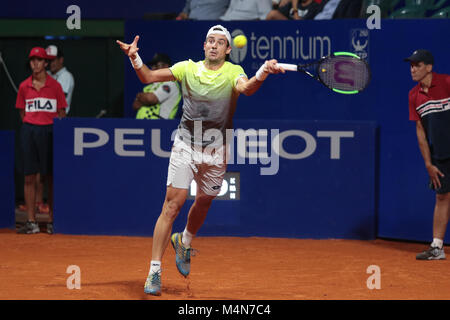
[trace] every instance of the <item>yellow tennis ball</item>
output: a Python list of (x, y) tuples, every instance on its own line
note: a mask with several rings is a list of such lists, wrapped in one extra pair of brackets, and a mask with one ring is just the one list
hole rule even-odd
[(247, 43), (247, 37), (246, 39), (245, 35), (237, 35), (233, 40), (234, 46), (238, 48), (240, 48), (244, 47)]

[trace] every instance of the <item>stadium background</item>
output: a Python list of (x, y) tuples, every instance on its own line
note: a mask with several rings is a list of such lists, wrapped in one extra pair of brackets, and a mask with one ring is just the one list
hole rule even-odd
[[(280, 184), (265, 183), (251, 166), (237, 167), (237, 171), (250, 172), (241, 183), (241, 193), (261, 183), (266, 187), (253, 195), (251, 203), (241, 210), (239, 203), (222, 201), (212, 208), (219, 218), (203, 231), (207, 234), (228, 235), (239, 229), (238, 235), (257, 235), (318, 238), (336, 237), (370, 239), (377, 237), (425, 241), (430, 240), (434, 195), (427, 187), (427, 176), (416, 142), (414, 124), (408, 121), (407, 93), (414, 84), (410, 78), (408, 65), (402, 59), (418, 48), (426, 48), (434, 52), (437, 72), (450, 73), (450, 63), (447, 58), (450, 45), (446, 38), (450, 31), (450, 19), (382, 19), (381, 30), (372, 30), (355, 35), (366, 28), (366, 19), (290, 22), (222, 22), (230, 30), (241, 29), (248, 37), (253, 33), (261, 37), (303, 37), (305, 43), (318, 37), (330, 37), (332, 51), (364, 51), (372, 69), (372, 83), (366, 91), (356, 96), (339, 96), (305, 77), (292, 74), (270, 77), (255, 97), (240, 97), (236, 120), (242, 122), (258, 119), (296, 122), (287, 126), (309, 131), (326, 130), (331, 123), (338, 131), (350, 123), (357, 126), (374, 126), (373, 133), (361, 144), (345, 153), (356, 170), (350, 173), (358, 176), (364, 170), (372, 170), (360, 184), (356, 184), (344, 165), (333, 171), (336, 161), (322, 157), (330, 149), (322, 148), (318, 156), (304, 161), (287, 161), (286, 165), (291, 174), (301, 176), (301, 181), (280, 180), (288, 192), (273, 197), (273, 189), (280, 189)], [(101, 164), (111, 173), (119, 166), (121, 180), (113, 179), (114, 184), (134, 187), (141, 183), (139, 198), (145, 200), (144, 204), (133, 201), (120, 189), (105, 191), (105, 185), (112, 183), (86, 166), (79, 178), (70, 165), (81, 163), (70, 151), (74, 127), (87, 125), (97, 128), (145, 127), (152, 126), (163, 128), (167, 123), (142, 124), (130, 119), (130, 98), (141, 88), (127, 60), (115, 44), (116, 39), (131, 40), (134, 34), (141, 34), (140, 46), (146, 60), (157, 51), (165, 51), (177, 61), (189, 58), (196, 60), (202, 57), (201, 46), (206, 29), (214, 22), (193, 22), (161, 21), (156, 19), (171, 17), (182, 9), (183, 1), (164, 3), (147, 2), (145, 9), (140, 1), (128, 1), (126, 7), (104, 1), (74, 3), (81, 7), (81, 30), (67, 30), (66, 25), (68, 1), (55, 3), (48, 1), (34, 2), (26, 0), (20, 8), (12, 6), (5, 8), (0, 15), (0, 51), (16, 86), (29, 75), (26, 65), (28, 52), (32, 47), (56, 44), (64, 49), (67, 67), (74, 74), (76, 84), (72, 105), (72, 118), (57, 124), (65, 134), (57, 137), (69, 143), (56, 144), (56, 157), (61, 156), (55, 172), (55, 225), (64, 233), (87, 234), (133, 234), (130, 227), (146, 223), (149, 233), (142, 231), (138, 235), (149, 235), (156, 216), (162, 201), (164, 177), (130, 180), (130, 170), (142, 174), (149, 164), (142, 162), (133, 169), (134, 161), (123, 166), (115, 156), (85, 159), (90, 164)], [(2, 190), (1, 227), (13, 227), (15, 203), (24, 197), (18, 143), (10, 143), (16, 138), (20, 123), (18, 114), (14, 107), (16, 95), (3, 69), (0, 73), (0, 94), (2, 101), (0, 120), (2, 151)], [(114, 229), (114, 225), (101, 230), (87, 228), (87, 218), (97, 221), (120, 216), (114, 223), (128, 225), (122, 221), (135, 221), (124, 229)], [(246, 228), (255, 222), (247, 217), (256, 203), (267, 201), (280, 204), (279, 211), (251, 212), (260, 221), (252, 228)], [(263, 60), (252, 58), (248, 51), (242, 64), (251, 77)], [(352, 226), (358, 214), (370, 220), (359, 231), (351, 232), (344, 225)], [(351, 204), (360, 192), (368, 192), (364, 210)], [(324, 200), (319, 197), (326, 186), (335, 186), (340, 193), (330, 192)], [(282, 235), (283, 225), (270, 225), (282, 212), (287, 232)], [(364, 161), (358, 161), (365, 142), (369, 151)], [(106, 117), (115, 119), (92, 119), (104, 108), (107, 112)], [(64, 222), (78, 216), (85, 219), (66, 227)], [(347, 199), (348, 208), (336, 206), (337, 199)], [(163, 159), (155, 159), (156, 168), (165, 168)], [(87, 193), (85, 185), (94, 184), (95, 193)], [(110, 199), (118, 199), (125, 206), (117, 208)], [(308, 191), (320, 199), (301, 198)], [(354, 46), (357, 41), (361, 44), (368, 41), (368, 46), (362, 49)], [(314, 220), (318, 213), (325, 217), (321, 224)], [(295, 150), (301, 150), (295, 140), (290, 142)], [(313, 183), (324, 169), (318, 185)], [(338, 223), (344, 232), (336, 233)], [(311, 170), (301, 170), (305, 164)], [(239, 212), (238, 216), (226, 212)]]

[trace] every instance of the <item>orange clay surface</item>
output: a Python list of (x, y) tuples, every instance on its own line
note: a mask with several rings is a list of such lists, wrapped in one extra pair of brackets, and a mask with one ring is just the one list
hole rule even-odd
[[(415, 261), (416, 253), (425, 249), (427, 245), (383, 240), (368, 241), (346, 240), (316, 240), (271, 238), (197, 237), (192, 244), (199, 252), (192, 258), (191, 273), (186, 279), (179, 274), (174, 263), (174, 253), (170, 243), (163, 260), (162, 296), (156, 297), (144, 294), (143, 289), (149, 266), (152, 238), (142, 237), (50, 235), (42, 233), (34, 235), (20, 235), (9, 229), (1, 229), (0, 237), (0, 299), (53, 299), (60, 300), (83, 299), (127, 300), (131, 299), (194, 300), (227, 299), (272, 300), (337, 299), (450, 299), (449, 261)], [(70, 265), (79, 266), (81, 271), (81, 289), (68, 289), (66, 283), (71, 274), (65, 273)], [(381, 289), (368, 290), (366, 281), (372, 274), (367, 274), (367, 267), (377, 265), (381, 272)]]

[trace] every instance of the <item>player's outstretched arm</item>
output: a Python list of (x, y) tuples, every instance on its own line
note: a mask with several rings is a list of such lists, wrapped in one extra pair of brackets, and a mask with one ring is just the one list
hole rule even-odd
[(255, 76), (250, 79), (242, 78), (239, 79), (236, 88), (239, 92), (249, 96), (255, 93), (260, 87), (269, 74), (285, 73), (285, 70), (281, 67), (277, 65), (277, 60), (273, 59), (272, 60), (266, 61), (260, 68), (257, 72)]
[(174, 81), (175, 79), (172, 73), (168, 68), (160, 69), (152, 71), (143, 63), (138, 53), (139, 48), (136, 46), (139, 40), (139, 36), (136, 36), (131, 44), (127, 44), (120, 41), (116, 39), (116, 42), (125, 54), (129, 57), (132, 64), (140, 81), (147, 84), (147, 83), (169, 81)]

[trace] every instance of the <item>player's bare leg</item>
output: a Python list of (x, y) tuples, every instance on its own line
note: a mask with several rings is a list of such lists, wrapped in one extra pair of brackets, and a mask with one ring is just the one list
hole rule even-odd
[(215, 196), (206, 195), (197, 187), (197, 195), (195, 200), (189, 211), (187, 225), (183, 233), (174, 233), (171, 238), (171, 242), (176, 254), (175, 262), (178, 270), (183, 276), (187, 277), (190, 272), (190, 258), (193, 253), (193, 250), (190, 245), (193, 237), (198, 231), (202, 225), (206, 217), (208, 211)]
[[(193, 235), (197, 234), (203, 223), (207, 215), (209, 209), (215, 196), (211, 196), (204, 193), (198, 187), (197, 191), (197, 195), (193, 204), (190, 209), (188, 214), (188, 218), (186, 227), (187, 231)], [(191, 244), (183, 241), (184, 244), (188, 246)]]
[(173, 223), (185, 201), (189, 190), (185, 189), (175, 188), (171, 186), (167, 187), (166, 195), (161, 214), (160, 215), (155, 226), (153, 235), (152, 256), (152, 260), (156, 260), (161, 261), (162, 257), (167, 246), (169, 242)]
[(165, 199), (161, 213), (154, 228), (152, 250), (152, 259), (149, 273), (144, 288), (144, 292), (153, 295), (161, 295), (161, 260), (169, 241), (173, 223), (186, 199), (188, 190), (186, 189), (175, 188), (168, 185)]
[(445, 194), (436, 194), (436, 202), (434, 211), (433, 228), (433, 241), (431, 244), (429, 249), (417, 255), (415, 259), (422, 260), (438, 260), (445, 259), (445, 253), (443, 247), (443, 241), (449, 219), (450, 211), (450, 192)]
[(27, 215), (28, 221), (35, 221), (36, 205), (36, 182), (37, 176), (38, 175), (35, 174), (31, 175), (26, 175), (25, 177), (24, 190), (24, 196), (27, 209)]
[(36, 174), (32, 174), (30, 175), (25, 175), (24, 188), (24, 194), (25, 202), (27, 210), (27, 222), (23, 227), (18, 230), (18, 233), (22, 233), (29, 234), (37, 233), (40, 231), (38, 225), (36, 221)]
[(434, 211), (433, 230), (433, 237), (439, 239), (443, 240), (446, 232), (447, 224), (449, 219), (450, 201), (450, 192), (445, 194), (436, 194), (436, 202)]

